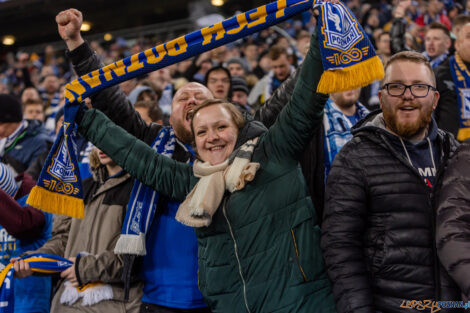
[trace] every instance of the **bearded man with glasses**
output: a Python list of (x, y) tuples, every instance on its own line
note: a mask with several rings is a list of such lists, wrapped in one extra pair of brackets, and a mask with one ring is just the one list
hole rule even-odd
[[(428, 60), (422, 55), (416, 52), (407, 51), (396, 54), (387, 63), (383, 84), (378, 94), (382, 111), (373, 112), (352, 128), (353, 137), (336, 156), (329, 174), (326, 187), (324, 221), (322, 225), (322, 247), (337, 304), (338, 313), (349, 312), (407, 312), (419, 312), (420, 307), (413, 305), (413, 300), (423, 301), (459, 300), (459, 290), (438, 261), (435, 244), (435, 212), (433, 205), (434, 186), (447, 162), (459, 144), (452, 135), (438, 128), (432, 116), (439, 99), (434, 75)], [(443, 307), (440, 312), (447, 312)]]

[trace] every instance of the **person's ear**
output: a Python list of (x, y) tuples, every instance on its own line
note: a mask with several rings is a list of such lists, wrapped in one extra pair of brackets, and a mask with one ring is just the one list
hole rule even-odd
[(439, 98), (440, 98), (440, 94), (437, 90), (435, 91), (434, 91), (433, 106), (432, 104), (433, 110), (435, 110), (438, 104)]
[(382, 101), (383, 93), (383, 89), (379, 89), (378, 91), (378, 95), (379, 101), (380, 109), (382, 109)]

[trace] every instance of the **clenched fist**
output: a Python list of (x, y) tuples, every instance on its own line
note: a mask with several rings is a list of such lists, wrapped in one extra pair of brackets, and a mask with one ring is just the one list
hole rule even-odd
[(73, 50), (74, 49), (83, 43), (83, 40), (80, 33), (80, 29), (83, 21), (82, 13), (77, 10), (72, 8), (61, 12), (56, 16), (56, 22), (58, 26), (58, 31), (61, 37), (66, 43), (69, 50)]

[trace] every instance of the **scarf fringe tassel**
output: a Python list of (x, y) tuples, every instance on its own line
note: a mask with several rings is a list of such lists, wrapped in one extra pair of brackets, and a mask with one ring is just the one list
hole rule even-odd
[(26, 203), (34, 207), (50, 213), (65, 215), (75, 218), (83, 219), (84, 215), (84, 204), (82, 199), (53, 192), (47, 190), (39, 186), (35, 186), (31, 191), (29, 195)]
[(91, 306), (105, 300), (113, 300), (113, 291), (111, 286), (107, 284), (89, 284), (89, 287), (85, 286), (84, 291), (78, 291), (77, 288), (71, 286), (71, 284), (67, 281), (65, 285), (65, 289), (62, 294), (60, 298), (60, 303), (66, 305), (71, 306), (80, 299), (78, 298), (83, 298), (81, 304), (81, 305), (86, 306)]
[(140, 256), (146, 255), (145, 236), (144, 232), (139, 234), (140, 235), (121, 234), (115, 246), (114, 251), (115, 254), (125, 254), (142, 255)]
[(317, 92), (326, 94), (356, 89), (367, 85), (376, 80), (381, 80), (384, 76), (384, 70), (382, 62), (378, 56), (375, 56), (352, 66), (337, 70), (328, 70), (323, 73), (317, 88)]

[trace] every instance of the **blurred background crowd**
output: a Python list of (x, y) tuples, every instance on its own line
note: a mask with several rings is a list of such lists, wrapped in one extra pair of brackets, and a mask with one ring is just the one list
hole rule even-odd
[[(315, 20), (309, 11), (281, 24), (234, 43), (213, 50), (142, 77), (124, 83), (120, 86), (133, 103), (147, 101), (136, 106), (148, 120), (167, 122), (172, 96), (177, 89), (187, 81), (197, 81), (207, 85), (217, 98), (231, 99), (245, 109), (252, 112), (271, 95), (274, 90), (283, 82), (302, 61), (307, 50), (311, 33), (315, 28)], [(455, 27), (466, 22), (470, 9), (470, 1), (437, 0), (399, 1), (371, 1), (351, 0), (345, 2), (357, 16), (384, 62), (394, 53), (406, 49), (410, 49), (425, 52), (432, 58), (449, 49), (451, 55), (454, 46), (446, 44), (455, 38)], [(15, 36), (4, 36), (0, 57), (0, 93), (10, 94), (19, 98), (23, 106), (24, 118), (41, 120), (48, 131), (53, 132), (55, 128), (55, 114), (64, 103), (63, 84), (75, 78), (70, 63), (65, 53), (65, 45), (59, 42), (39, 43), (23, 47), (18, 43), (8, 46), (8, 40)], [(87, 32), (87, 22), (81, 32), (106, 65), (191, 31), (223, 19), (223, 7), (210, 6), (210, 10), (199, 13), (204, 15), (185, 24), (183, 29), (172, 28), (155, 26), (155, 32), (126, 32), (126, 36), (116, 36), (111, 32), (107, 32), (101, 37)], [(369, 110), (378, 106), (377, 86), (372, 85), (362, 89), (360, 100)], [(449, 29), (442, 31), (442, 38), (426, 40), (427, 28), (437, 22)], [(50, 24), (54, 26), (54, 21), (51, 17)], [(246, 3), (244, 9), (250, 9)]]

